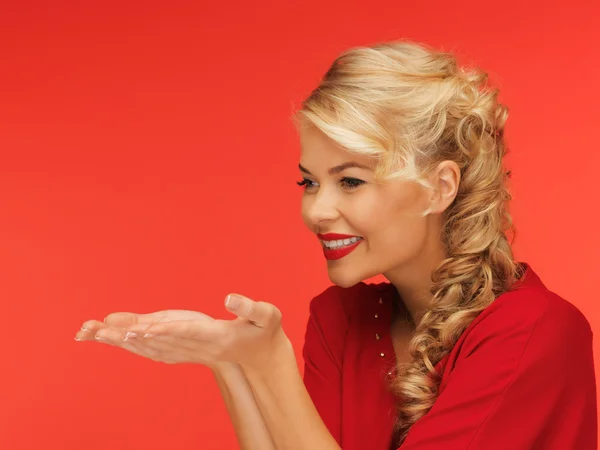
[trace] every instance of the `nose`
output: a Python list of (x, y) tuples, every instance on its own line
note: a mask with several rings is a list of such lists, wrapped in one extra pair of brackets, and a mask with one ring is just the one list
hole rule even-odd
[(331, 221), (336, 219), (340, 216), (338, 200), (334, 194), (330, 192), (328, 193), (325, 189), (321, 188), (316, 194), (303, 197), (303, 207), (305, 219), (314, 226), (326, 221)]

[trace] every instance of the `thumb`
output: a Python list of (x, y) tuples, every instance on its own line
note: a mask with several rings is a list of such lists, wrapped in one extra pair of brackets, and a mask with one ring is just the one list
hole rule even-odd
[(281, 314), (277, 308), (273, 305), (265, 302), (257, 302), (238, 294), (230, 294), (226, 296), (225, 305), (227, 309), (240, 318), (245, 319), (257, 326), (262, 327), (266, 327), (272, 325), (273, 321), (280, 320)]

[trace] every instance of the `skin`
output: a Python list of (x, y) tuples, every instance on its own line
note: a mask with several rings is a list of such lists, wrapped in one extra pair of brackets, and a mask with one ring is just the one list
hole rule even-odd
[[(460, 169), (454, 161), (444, 161), (428, 176), (435, 189), (429, 192), (416, 183), (403, 180), (393, 180), (376, 183), (374, 179), (374, 159), (368, 156), (351, 154), (338, 146), (318, 129), (307, 127), (300, 134), (302, 152), (300, 165), (311, 173), (301, 172), (301, 176), (306, 180), (305, 191), (302, 201), (302, 216), (305, 224), (314, 234), (339, 233), (362, 237), (363, 241), (352, 253), (340, 259), (327, 261), (328, 276), (334, 284), (344, 287), (349, 287), (365, 279), (382, 274), (396, 287), (414, 322), (426, 310), (431, 299), (428, 290), (433, 270), (445, 257), (440, 237), (442, 226), (441, 214), (455, 199), (460, 179)], [(349, 168), (337, 174), (329, 174), (329, 169), (350, 161), (355, 162), (368, 168)], [(430, 207), (432, 213), (420, 218), (420, 213)]]
[(166, 310), (148, 314), (140, 314), (121, 312), (109, 314), (102, 322), (95, 320), (86, 321), (76, 335), (75, 340), (92, 340), (120, 347), (133, 353), (155, 360), (171, 364), (180, 363), (193, 363), (202, 364), (214, 370), (222, 364), (234, 362), (251, 370), (264, 367), (269, 368), (275, 363), (280, 353), (287, 353), (292, 347), (281, 327), (281, 312), (272, 304), (252, 300), (238, 294), (229, 294), (225, 302), (226, 309), (238, 317), (232, 320), (218, 320), (199, 312), (183, 310)]
[[(197, 311), (169, 310), (146, 314), (123, 312), (109, 314), (103, 321), (91, 320), (85, 322), (74, 338), (79, 341), (94, 341), (121, 348), (144, 357), (169, 364), (182, 363), (204, 364), (220, 376), (222, 381), (238, 388), (227, 401), (235, 403), (239, 424), (235, 427), (243, 448), (306, 450), (311, 449), (336, 450), (340, 448), (324, 425), (303, 383), (292, 346), (281, 326), (281, 312), (271, 303), (253, 300), (238, 294), (230, 294), (225, 303), (225, 308), (236, 317), (231, 320), (217, 320)], [(414, 320), (426, 309), (431, 300), (426, 293), (432, 271), (444, 258), (440, 237), (441, 214), (454, 200), (460, 180), (460, 170), (454, 162), (444, 160), (430, 173), (429, 180), (434, 188), (428, 192), (417, 184), (398, 180), (375, 184), (373, 177), (373, 161), (369, 157), (353, 155), (343, 150), (316, 129), (304, 128), (300, 132), (302, 152), (300, 164), (311, 173), (300, 174), (307, 180), (302, 202), (302, 217), (308, 228), (316, 234), (333, 232), (360, 236), (364, 239), (353, 252), (339, 260), (327, 262), (328, 275), (332, 282), (343, 287), (349, 287), (367, 278), (381, 273), (393, 283)], [(367, 168), (349, 168), (331, 175), (328, 169), (349, 162), (359, 163)], [(405, 341), (397, 338), (396, 353), (399, 358)], [(432, 212), (420, 218), (419, 213), (428, 208)], [(394, 331), (392, 336), (408, 336)]]

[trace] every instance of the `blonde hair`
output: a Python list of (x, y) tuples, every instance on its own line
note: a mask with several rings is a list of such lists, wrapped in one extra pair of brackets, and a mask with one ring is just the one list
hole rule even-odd
[(475, 318), (520, 277), (522, 268), (514, 261), (507, 233), (516, 233), (506, 205), (511, 198), (506, 186), (509, 173), (502, 167), (506, 148), (503, 133), (509, 110), (497, 101), (498, 90), (487, 87), (488, 74), (478, 69), (458, 67), (455, 55), (414, 42), (403, 40), (347, 49), (337, 57), (318, 86), (303, 103), (293, 118), (297, 126), (313, 125), (350, 152), (377, 158), (376, 179), (382, 180), (400, 177), (430, 187), (424, 176), (442, 161), (451, 160), (457, 163), (462, 173), (456, 200), (444, 211), (442, 241), (447, 256), (434, 271), (430, 291), (433, 298), (432, 306), (420, 320), (410, 344), (411, 362), (398, 367), (398, 376), (391, 387), (399, 402), (399, 412), (395, 426), (400, 442), (404, 441), (411, 426), (429, 411), (437, 398), (441, 375), (434, 367), (453, 347), (462, 333)]

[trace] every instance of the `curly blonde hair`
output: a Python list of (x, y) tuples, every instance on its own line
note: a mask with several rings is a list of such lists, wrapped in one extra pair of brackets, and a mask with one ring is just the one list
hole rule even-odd
[(297, 125), (312, 124), (350, 152), (375, 157), (378, 162), (375, 176), (378, 181), (400, 177), (430, 187), (425, 175), (442, 161), (451, 160), (457, 163), (462, 174), (456, 199), (444, 212), (442, 240), (446, 257), (433, 272), (430, 291), (433, 298), (432, 306), (419, 321), (410, 344), (411, 362), (398, 367), (398, 374), (391, 388), (399, 401), (399, 413), (394, 427), (400, 442), (404, 441), (411, 426), (429, 411), (437, 398), (441, 375), (434, 367), (452, 348), (468, 325), (501, 294), (509, 290), (515, 281), (521, 277), (523, 268), (514, 260), (508, 235), (514, 239), (515, 231), (507, 206), (511, 197), (506, 186), (509, 175), (502, 164), (506, 149), (503, 131), (509, 110), (497, 101), (498, 89), (488, 88), (488, 74), (476, 68), (461, 68), (453, 54), (410, 41), (401, 40), (345, 50), (337, 57), (318, 86), (303, 103), (293, 118)]

